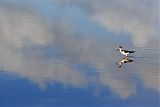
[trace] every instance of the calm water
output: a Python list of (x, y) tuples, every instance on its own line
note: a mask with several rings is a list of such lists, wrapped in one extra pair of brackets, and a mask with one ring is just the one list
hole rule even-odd
[[(160, 74), (159, 49), (158, 45), (160, 40), (159, 33), (158, 5), (158, 0), (36, 0), (0, 0), (0, 107), (156, 107), (160, 106), (160, 85), (159, 78)], [(117, 65), (125, 58), (117, 50), (120, 44), (126, 49), (137, 51), (128, 57), (132, 62), (125, 63), (121, 65)]]

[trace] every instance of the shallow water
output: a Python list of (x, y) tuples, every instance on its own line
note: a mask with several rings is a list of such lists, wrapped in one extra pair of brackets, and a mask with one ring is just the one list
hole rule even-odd
[[(0, 107), (83, 107), (138, 107), (159, 107), (160, 87), (159, 77), (160, 75), (159, 49), (158, 20), (158, 1), (142, 0), (127, 0), (129, 1), (121, 0), (122, 1), (114, 0), (84, 0), (86, 1), (80, 0), (40, 0), (36, 2), (32, 0), (0, 0), (0, 83)], [(121, 44), (125, 49), (137, 51), (134, 53), (129, 55), (128, 58), (133, 61), (125, 63), (120, 63), (125, 57), (116, 51), (118, 48)]]

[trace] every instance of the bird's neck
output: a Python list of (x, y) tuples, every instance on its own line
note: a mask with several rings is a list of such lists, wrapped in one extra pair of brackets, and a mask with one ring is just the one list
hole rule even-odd
[(122, 51), (122, 48), (119, 48), (119, 51)]

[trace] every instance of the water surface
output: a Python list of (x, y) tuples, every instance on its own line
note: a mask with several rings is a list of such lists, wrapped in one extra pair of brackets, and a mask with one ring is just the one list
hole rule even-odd
[[(158, 0), (120, 0), (67, 0), (41, 0), (37, 1), (29, 0), (0, 0), (0, 83), (0, 107), (83, 107), (138, 107), (159, 107), (160, 84), (159, 79), (160, 74), (159, 49), (159, 37)], [(119, 68), (119, 62), (125, 57), (118, 52), (116, 52), (120, 44), (126, 49), (137, 51), (127, 57), (133, 60), (132, 62), (124, 63)]]

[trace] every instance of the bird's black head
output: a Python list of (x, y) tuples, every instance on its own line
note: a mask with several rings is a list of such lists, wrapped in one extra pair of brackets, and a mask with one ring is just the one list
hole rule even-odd
[(123, 48), (122, 47), (121, 44), (117, 50), (118, 51)]
[(119, 47), (120, 48), (122, 48), (121, 44)]

